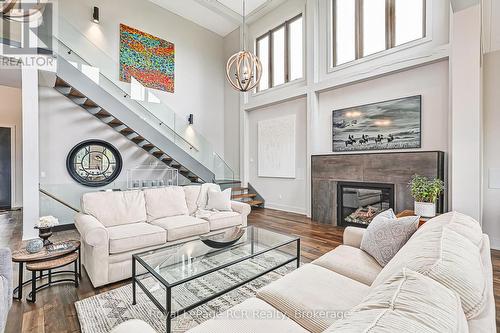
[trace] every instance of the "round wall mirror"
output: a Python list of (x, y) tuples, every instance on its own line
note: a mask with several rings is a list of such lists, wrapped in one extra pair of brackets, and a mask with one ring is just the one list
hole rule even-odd
[(82, 185), (93, 187), (98, 187), (107, 185), (114, 181), (120, 173), (122, 168), (122, 159), (118, 150), (110, 144), (101, 140), (87, 140), (76, 145), (69, 153), (67, 159), (67, 169), (72, 178)]

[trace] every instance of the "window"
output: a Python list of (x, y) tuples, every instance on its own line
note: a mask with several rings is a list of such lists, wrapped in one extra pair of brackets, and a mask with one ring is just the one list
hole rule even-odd
[(298, 15), (256, 39), (256, 52), (262, 64), (262, 75), (261, 80), (258, 86), (258, 91), (265, 90), (303, 77), (303, 20), (302, 15)]
[(341, 65), (363, 57), (425, 37), (425, 12), (426, 0), (332, 0), (332, 54), (331, 65), (336, 66)]

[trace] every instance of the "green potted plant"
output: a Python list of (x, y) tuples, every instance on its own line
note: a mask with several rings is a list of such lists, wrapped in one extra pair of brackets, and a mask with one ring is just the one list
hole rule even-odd
[(415, 200), (415, 205), (414, 210), (416, 215), (430, 218), (436, 216), (436, 203), (439, 197), (444, 190), (444, 183), (442, 180), (434, 178), (435, 179), (430, 179), (426, 177), (418, 175), (414, 175), (411, 180), (409, 184), (410, 189), (412, 195)]

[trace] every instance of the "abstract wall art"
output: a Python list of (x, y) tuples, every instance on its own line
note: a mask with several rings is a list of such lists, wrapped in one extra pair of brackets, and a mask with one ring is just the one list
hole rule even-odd
[(282, 117), (264, 120), (258, 122), (258, 176), (260, 177), (283, 178), (295, 178), (296, 164), (296, 115), (291, 115)]
[(333, 125), (333, 152), (339, 152), (377, 150), (421, 148), (421, 96), (412, 96), (383, 102), (337, 110), (333, 111), (332, 119)]
[(131, 27), (120, 23), (120, 80), (126, 82), (130, 83), (132, 77), (139, 82), (145, 87), (174, 93), (174, 83), (175, 51), (174, 44)]

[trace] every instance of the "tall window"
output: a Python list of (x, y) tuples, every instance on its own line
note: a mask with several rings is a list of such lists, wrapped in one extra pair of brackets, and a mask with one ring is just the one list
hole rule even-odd
[(332, 20), (332, 56), (331, 63), (336, 66), (388, 49), (425, 37), (425, 12), (426, 0), (332, 0), (333, 15)]
[(303, 77), (303, 20), (302, 15), (298, 15), (266, 33), (256, 39), (256, 52), (262, 64), (262, 77), (258, 87), (258, 91), (265, 90)]

